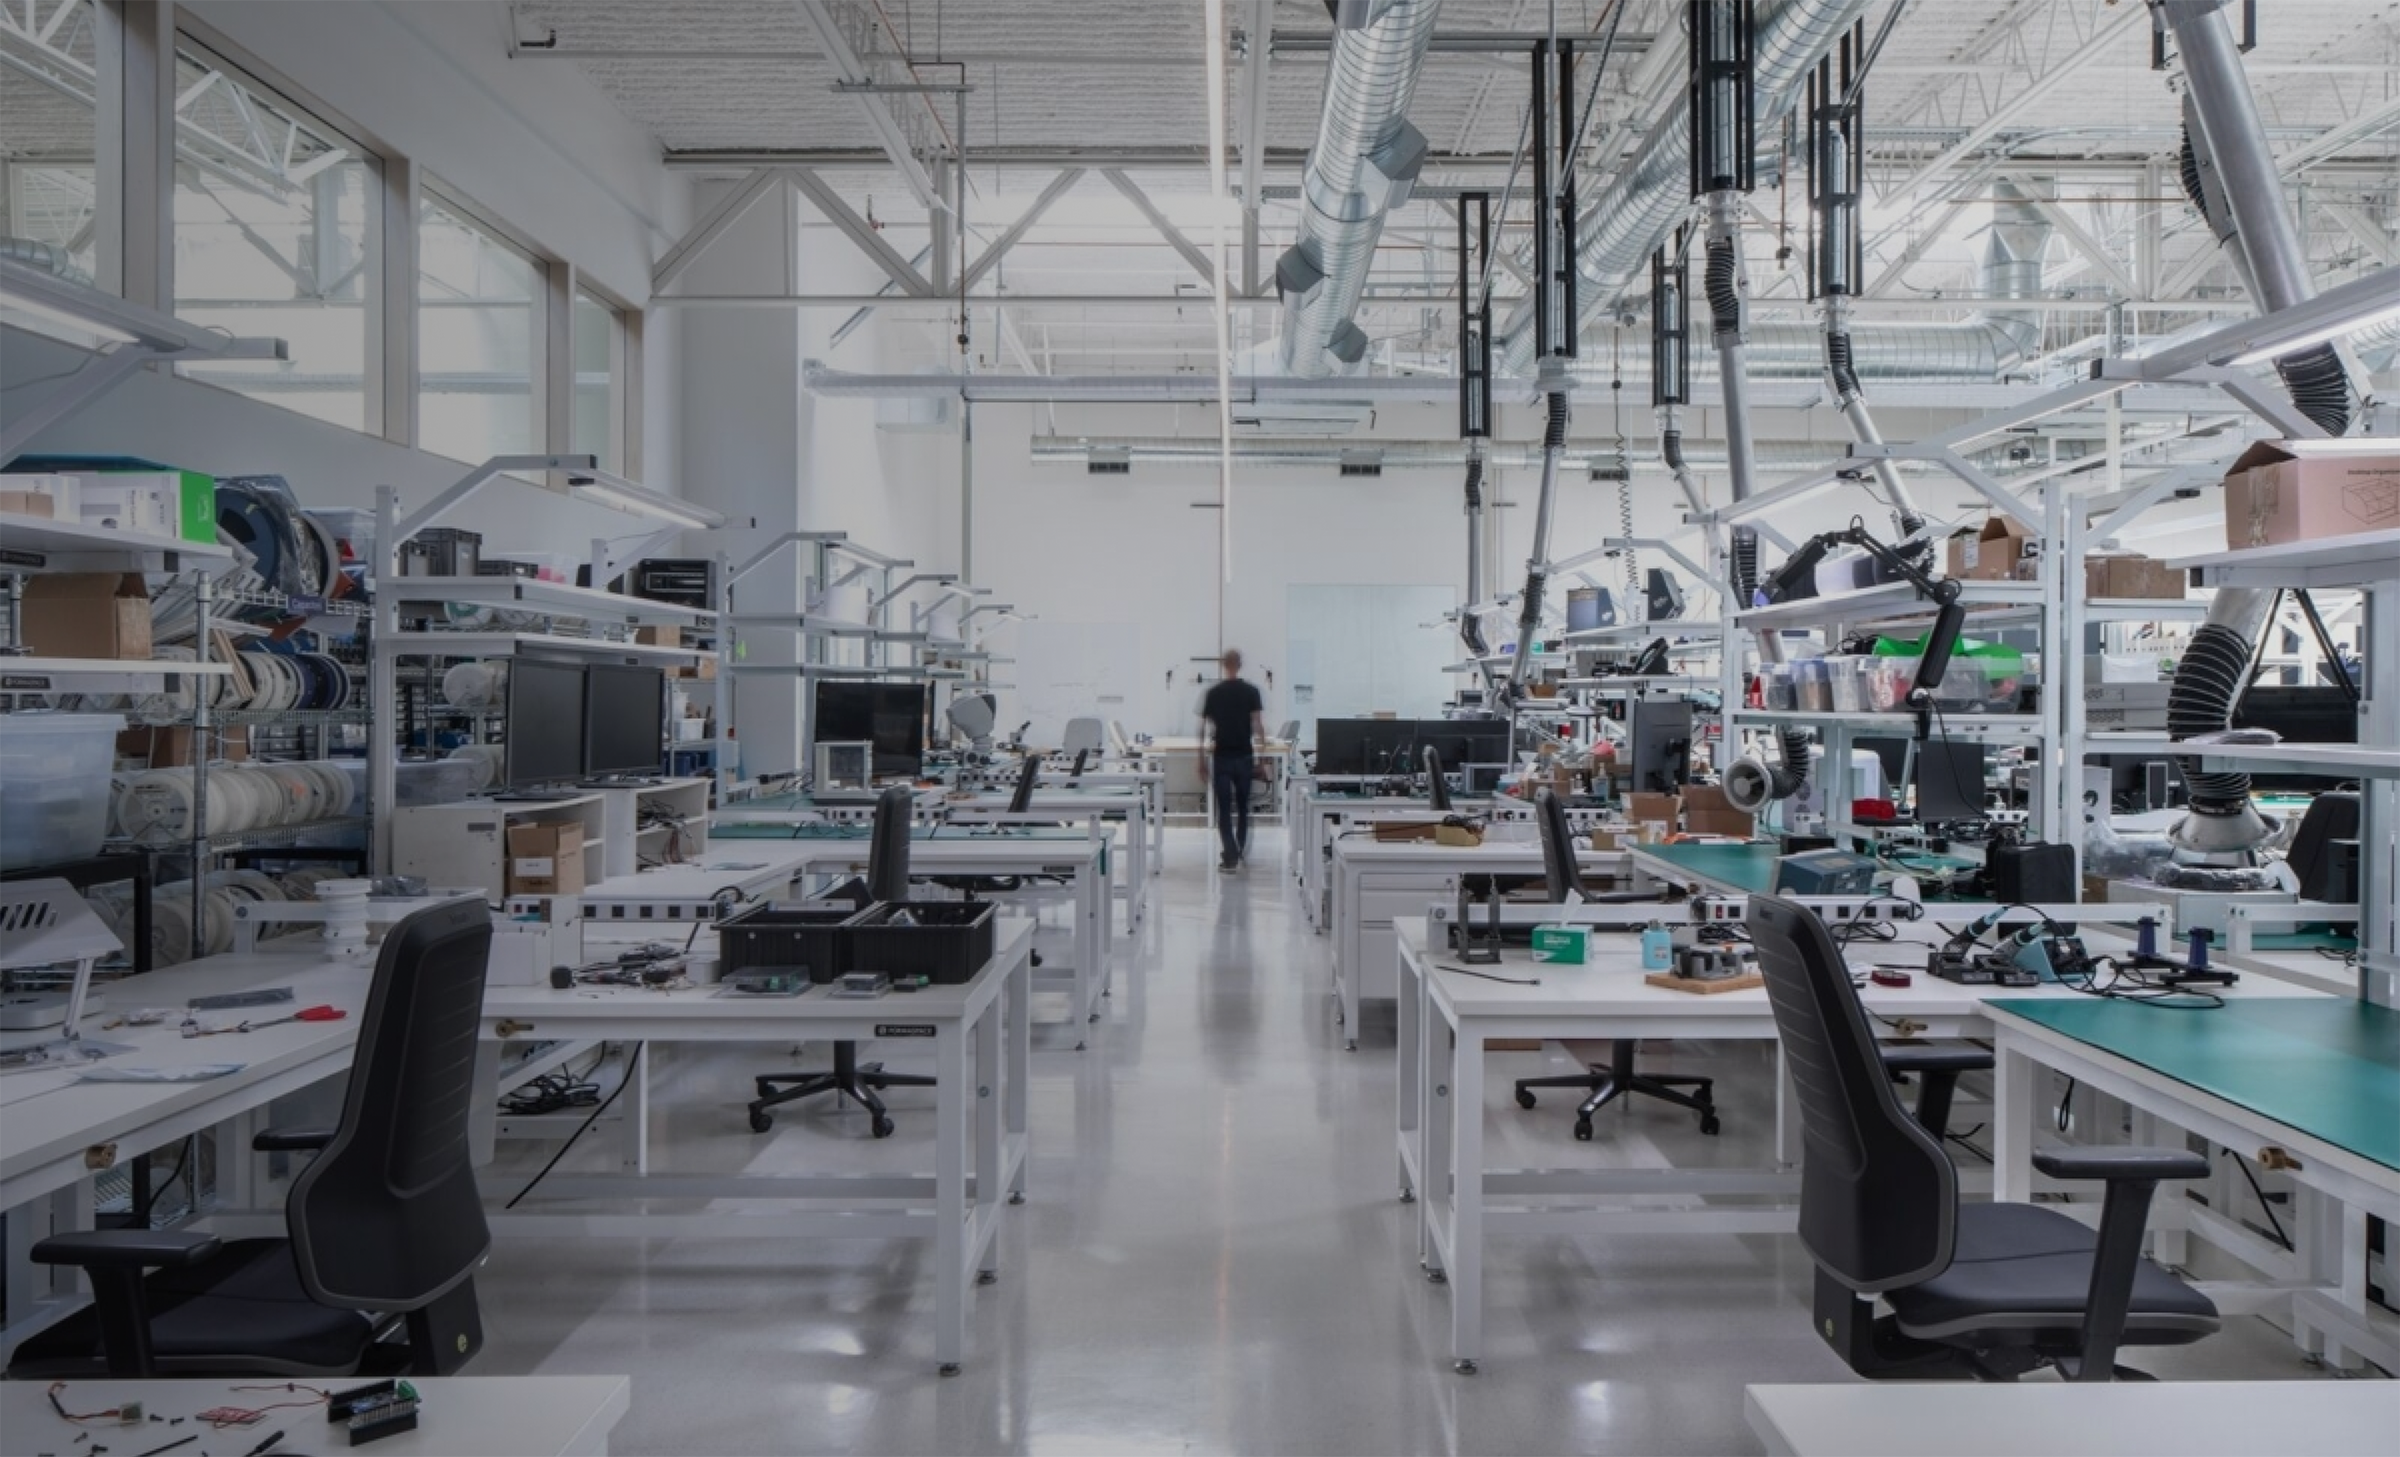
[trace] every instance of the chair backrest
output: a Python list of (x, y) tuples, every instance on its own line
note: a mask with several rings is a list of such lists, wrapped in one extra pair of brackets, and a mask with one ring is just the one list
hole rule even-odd
[(1804, 1246), (1827, 1275), (1863, 1295), (1919, 1283), (1945, 1270), (1952, 1260), (1957, 1196), (1955, 1168), (1937, 1140), (1904, 1110), (1895, 1094), (1840, 950), (1816, 912), (1784, 898), (1754, 894), (1748, 899), (1747, 928), (1756, 949), (1799, 1107), (1804, 1141), (1799, 1232)]
[(1422, 745), (1421, 755), (1423, 768), (1428, 780), (1428, 793), (1432, 810), (1440, 813), (1449, 814), (1453, 806), (1439, 751), (1435, 745)]
[(1553, 790), (1544, 788), (1537, 791), (1535, 803), (1538, 832), (1542, 848), (1548, 901), (1554, 904), (1567, 904), (1571, 895), (1588, 896), (1589, 892), (1582, 878), (1573, 843), (1574, 836), (1563, 805)]
[(1028, 753), (1022, 761), (1008, 806), (1008, 814), (1017, 815), (1027, 814), (1042, 768), (1041, 755)]
[(492, 930), (489, 909), (479, 899), (432, 906), (404, 918), (387, 933), (375, 966), (338, 1126), (322, 1153), (296, 1176), (287, 1201), (287, 1228), (302, 1287), (320, 1304), (398, 1313), (422, 1309), (467, 1279), (489, 1249), (490, 1237), (470, 1155), (469, 1128), (480, 1022)]
[(1104, 746), (1106, 729), (1102, 719), (1095, 717), (1079, 717), (1068, 720), (1062, 735), (1062, 750), (1066, 752), (1085, 749), (1097, 752)]
[(893, 786), (880, 793), (873, 819), (866, 889), (876, 901), (902, 901), (907, 898), (910, 876), (910, 840), (914, 803), (912, 791), (907, 786)]
[(1287, 745), (1296, 745), (1301, 731), (1301, 721), (1297, 719), (1285, 720), (1279, 727), (1276, 736), (1277, 740)]
[(2356, 884), (2336, 885), (2336, 866), (2331, 853), (2332, 841), (2359, 838), (2361, 799), (2353, 792), (2329, 792), (2318, 795), (2300, 820), (2288, 853), (2288, 865), (2296, 877), (2301, 898), (2313, 900), (2350, 900), (2357, 896)]

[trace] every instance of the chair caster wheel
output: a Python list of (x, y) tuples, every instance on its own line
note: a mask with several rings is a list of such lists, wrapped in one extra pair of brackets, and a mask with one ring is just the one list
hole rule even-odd
[(1353, 1039), (1345, 1042), (1345, 1050), (1351, 1052), (1357, 1051), (1358, 1047), (1357, 1041)]
[(763, 1110), (753, 1110), (749, 1113), (748, 1122), (750, 1130), (754, 1133), (763, 1134), (769, 1131), (773, 1124), (773, 1115)]
[(1039, 951), (1034, 951), (1030, 953), (1030, 961), (1032, 966), (1039, 968), (1044, 964), (1042, 956)]
[(1010, 1194), (1007, 1201), (1010, 1205), (1021, 1205), (1026, 1202), (1025, 1195), (1021, 1190)]
[(1477, 1374), (1479, 1369), (1477, 1362), (1471, 1359), (1463, 1359), (1454, 1362), (1454, 1370), (1457, 1374), (1471, 1376)]
[(1448, 1284), (1446, 1272), (1442, 1270), (1437, 1269), (1427, 1271), (1427, 1278), (1430, 1283), (1437, 1285), (1444, 1285)]
[(1515, 1100), (1520, 1108), (1530, 1110), (1536, 1107), (1536, 1096), (1529, 1090), (1521, 1088), (1515, 1092)]
[(1403, 1187), (1399, 1194), (1399, 1202), (1406, 1204), (1415, 1203), (1415, 1196), (1412, 1190)]
[(1087, 1043), (1083, 1041), (1079, 1041), (1075, 1046), (1073, 1050), (1081, 1053), (1087, 1049)]
[(871, 1122), (871, 1133), (874, 1138), (881, 1139), (890, 1137), (897, 1127), (892, 1119), (878, 1114)]
[(938, 1374), (944, 1378), (961, 1375), (962, 1367), (959, 1363), (942, 1363), (938, 1368)]
[(980, 1286), (988, 1286), (996, 1284), (998, 1279), (996, 1272), (992, 1270), (983, 1270), (978, 1272), (976, 1283)]
[(1588, 1119), (1578, 1119), (1574, 1125), (1573, 1134), (1576, 1140), (1586, 1142), (1592, 1141), (1594, 1134), (1592, 1122)]
[(1702, 1117), (1700, 1124), (1700, 1129), (1703, 1134), (1713, 1136), (1720, 1132), (1720, 1122), (1715, 1114), (1707, 1114)]

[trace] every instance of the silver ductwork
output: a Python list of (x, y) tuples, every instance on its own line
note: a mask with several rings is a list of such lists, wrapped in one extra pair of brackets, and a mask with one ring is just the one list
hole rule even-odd
[[(1480, 454), (1488, 471), (1538, 469), (1546, 453), (1542, 442), (1364, 440), (1348, 443), (1239, 438), (1231, 444), (1235, 460), (1249, 466), (1373, 467), (1382, 471), (1462, 469), (1472, 454)], [(1083, 464), (1096, 455), (1109, 461), (1213, 469), (1219, 464), (1221, 445), (1216, 437), (1079, 437), (1043, 435), (1031, 439), (1031, 459), (1038, 464)], [(1610, 440), (1565, 441), (1560, 461), (1565, 467), (1607, 474), (1665, 464), (1659, 452)], [(1829, 455), (1825, 441), (1756, 442), (1756, 456), (1762, 468), (1795, 472), (1823, 466)], [(1727, 458), (1722, 448), (1697, 448), (1683, 441), (1678, 448), (1687, 469), (1723, 469)], [(1905, 468), (1920, 468), (1921, 462), (1901, 462)]]
[(1353, 320), (1389, 208), (1405, 200), (1427, 156), (1427, 143), (1405, 116), (1434, 26), (1441, 0), (1348, 0), (1335, 11), (1337, 23), (1317, 135), (1301, 183), (1302, 214), (1296, 242), (1277, 260), (1276, 279), (1285, 314), (1278, 357), (1285, 372), (1310, 379), (1336, 374), (1363, 362), (1367, 340)]
[[(816, 359), (803, 365), (803, 384), (812, 394), (828, 398), (961, 398), (984, 403), (1215, 403), (1220, 392), (1213, 374), (1006, 375), (960, 375), (952, 373), (873, 374), (833, 370)], [(1304, 378), (1275, 375), (1235, 375), (1230, 382), (1234, 401), (1247, 404), (1281, 401), (1327, 404), (1354, 403), (1364, 405), (1404, 401), (1455, 402), (1459, 382), (1452, 376), (1405, 375)]]
[[(1577, 259), (1584, 324), (1615, 306), (1645, 270), (1648, 258), (1690, 209), (1690, 117), (1678, 91), (1625, 168), (1584, 213), (1578, 227)], [(1763, 154), (1780, 134), (1780, 121), (1799, 100), (1805, 77), (1866, 9), (1866, 0), (1783, 0), (1758, 16), (1754, 37), (1757, 136)], [(1504, 369), (1522, 374), (1534, 363), (1530, 305), (1522, 305), (1511, 314), (1498, 352)], [(1812, 359), (1819, 351), (1813, 338), (1808, 349)]]

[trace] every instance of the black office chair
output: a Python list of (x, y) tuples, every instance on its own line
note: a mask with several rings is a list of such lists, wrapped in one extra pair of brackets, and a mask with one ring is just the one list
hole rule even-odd
[[(17, 1347), (7, 1375), (18, 1379), (129, 1378), (223, 1376), (344, 1377), (359, 1373), (441, 1375), (457, 1370), (482, 1347), (482, 1330), (471, 1278), (491, 1242), (470, 1158), (468, 1124), (491, 931), (490, 913), (479, 900), (425, 908), (392, 927), (378, 955), (338, 1124), (330, 1130), (277, 1130), (258, 1135), (254, 1149), (316, 1152), (294, 1179), (286, 1201), (287, 1239), (229, 1239), (190, 1230), (107, 1230), (51, 1236), (30, 1251), (39, 1264), (81, 1266), (92, 1283), (93, 1305)], [(405, 1326), (406, 1344), (384, 1339)]]
[(2338, 856), (2333, 846), (2336, 841), (2355, 841), (2360, 837), (2361, 799), (2355, 792), (2327, 792), (2318, 795), (2301, 818), (2288, 852), (2288, 864), (2297, 879), (2299, 896), (2306, 900), (2346, 902), (2358, 899), (2358, 876), (2356, 855)]
[(1453, 809), (1452, 799), (1437, 746), (1428, 744), (1422, 747), (1422, 763), (1428, 782), (1428, 794), (1431, 809), (1437, 813), (1448, 815)]
[[(1520, 1108), (1536, 1107), (1535, 1088), (1581, 1088), (1588, 1093), (1577, 1109), (1573, 1136), (1586, 1142), (1594, 1136), (1593, 1115), (1622, 1094), (1641, 1094), (1698, 1112), (1703, 1134), (1718, 1134), (1720, 1126), (1713, 1104), (1713, 1078), (1699, 1076), (1642, 1074), (1635, 1069), (1637, 1041), (1621, 1037), (1611, 1043), (1611, 1060), (1607, 1068), (1593, 1067), (1585, 1074), (1517, 1080), (1514, 1093)], [(1659, 899), (1653, 892), (1594, 893), (1586, 888), (1572, 846), (1572, 834), (1563, 806), (1553, 791), (1539, 790), (1535, 803), (1542, 844), (1549, 902), (1566, 905), (1572, 897), (1586, 902), (1633, 903)]]
[[(1752, 895), (1747, 915), (1797, 1098), (1804, 1138), (1799, 1236), (1817, 1266), (1814, 1318), (1818, 1331), (1857, 1373), (1872, 1377), (2010, 1379), (2050, 1363), (2077, 1380), (2110, 1380), (2120, 1345), (2184, 1345), (2216, 1330), (2219, 1313), (2208, 1299), (2139, 1254), (2147, 1213), (2158, 1182), (2202, 1177), (2208, 1160), (2183, 1149), (2108, 1147), (2042, 1149), (2034, 1166), (2052, 1178), (2101, 1180), (2107, 1185), (2098, 1233), (2055, 1209), (2030, 1204), (1960, 1203), (1954, 1167), (1939, 1139), (1901, 1109), (1840, 950), (1815, 912), (1779, 897)], [(1875, 1317), (1877, 1295), (1892, 1314)]]
[[(757, 1097), (747, 1106), (751, 1131), (764, 1134), (773, 1126), (771, 1108), (828, 1092), (851, 1098), (869, 1111), (872, 1137), (888, 1138), (896, 1127), (878, 1093), (893, 1087), (933, 1087), (937, 1080), (929, 1076), (886, 1072), (880, 1062), (859, 1063), (856, 1041), (833, 1042), (833, 1067), (824, 1072), (757, 1075), (754, 1080)], [(874, 816), (867, 877), (844, 882), (827, 893), (828, 898), (846, 898), (861, 909), (877, 903), (906, 901), (910, 882), (909, 867), (913, 794), (906, 786), (893, 786), (880, 794)], [(1021, 782), (1020, 799), (1031, 791)]]

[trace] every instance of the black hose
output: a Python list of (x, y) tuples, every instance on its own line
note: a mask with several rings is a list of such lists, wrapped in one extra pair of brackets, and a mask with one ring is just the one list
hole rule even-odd
[(2207, 209), (2197, 150), (2188, 125), (2184, 129), (2178, 160), (2178, 169), (2182, 187), (2192, 206), (2206, 217)]
[[(2236, 701), (2247, 680), (2253, 644), (2241, 634), (2221, 624), (2203, 623), (2178, 662), (2170, 688), (2167, 717), (2170, 740), (2178, 741), (2228, 728)], [(2173, 761), (2187, 788), (2191, 813), (2205, 817), (2233, 818), (2247, 811), (2252, 782), (2248, 773), (2205, 773), (2200, 759), (2185, 757)]]
[(1846, 332), (1829, 332), (1826, 337), (1826, 349), (1829, 369), (1838, 395), (1845, 400), (1862, 394), (1863, 390), (1855, 369), (1851, 336)]
[[(1485, 460), (1479, 455), (1471, 455), (1468, 460), (1464, 491), (1466, 508), (1470, 516), (1480, 511), (1483, 504), (1481, 485)], [(1461, 637), (1476, 657), (1488, 656), (1489, 650), (1478, 620), (1474, 613), (1463, 613), (1459, 619)]]
[(1679, 472), (1685, 468), (1686, 462), (1682, 448), (1682, 438), (1680, 432), (1675, 430), (1669, 430), (1662, 433), (1661, 440), (1661, 449), (1663, 461), (1671, 471)]
[(2351, 418), (2351, 386), (2341, 359), (2329, 343), (2276, 359), (2275, 366), (2297, 408), (2332, 437), (2346, 434)]
[(1714, 335), (1720, 344), (1729, 336), (1737, 335), (1740, 330), (1740, 295), (1738, 283), (1738, 259), (1733, 238), (1711, 237), (1706, 244), (1705, 293), (1712, 312)]
[(1563, 450), (1567, 442), (1569, 423), (1568, 396), (1562, 392), (1547, 394), (1548, 416), (1544, 439), (1545, 451)]
[(1746, 607), (1752, 604), (1760, 579), (1760, 548), (1758, 534), (1754, 528), (1738, 526), (1732, 530), (1729, 563), (1739, 606)]

